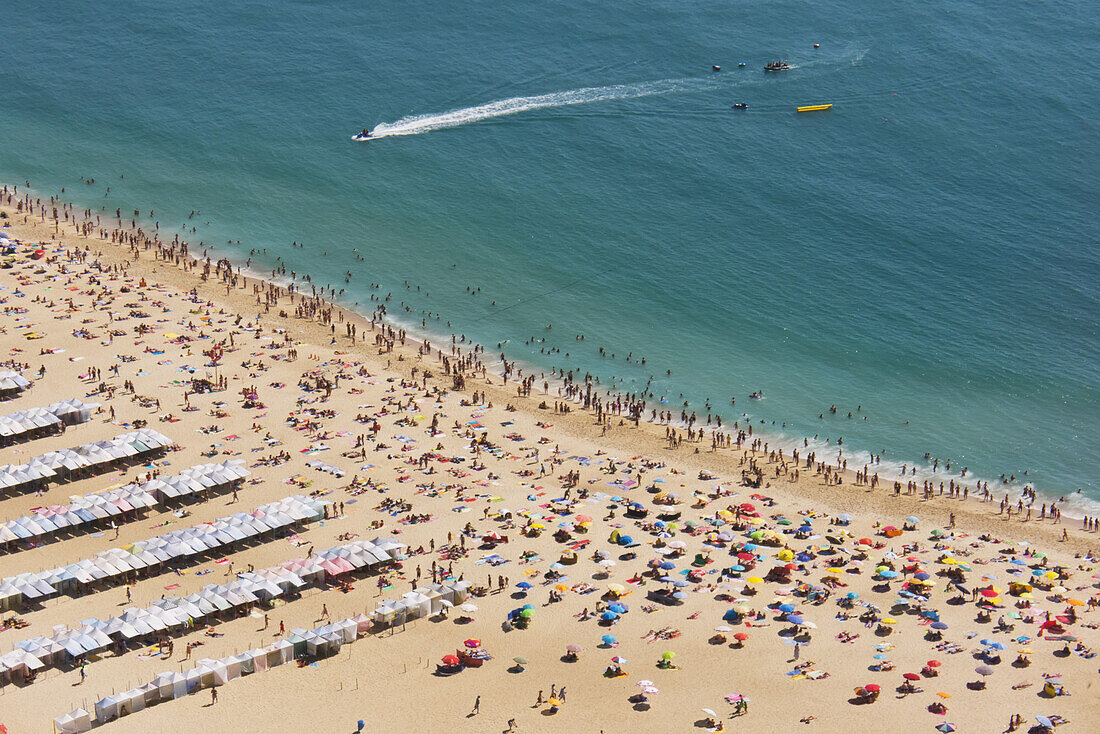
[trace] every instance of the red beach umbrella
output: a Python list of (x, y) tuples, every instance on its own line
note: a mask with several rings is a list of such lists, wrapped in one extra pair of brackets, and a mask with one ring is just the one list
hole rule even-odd
[(910, 681), (917, 681), (921, 679), (919, 675), (914, 673), (903, 673), (903, 678)]
[(881, 691), (881, 687), (877, 684), (869, 684), (864, 686), (864, 690), (871, 692), (877, 692)]
[(443, 664), (450, 666), (458, 665), (460, 662), (458, 657), (454, 655), (445, 655), (442, 659)]
[(926, 665), (931, 668), (937, 668), (941, 666), (941, 662), (938, 660), (929, 660)]

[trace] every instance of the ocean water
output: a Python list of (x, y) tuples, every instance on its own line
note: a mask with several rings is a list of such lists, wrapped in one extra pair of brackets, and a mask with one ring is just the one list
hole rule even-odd
[[(1093, 3), (886, 2), (870, 6), (828, 1), (590, 3), (412, 2), (121, 3), (107, 11), (94, 3), (7, 1), (0, 50), (0, 178), (110, 212), (119, 208), (226, 255), (268, 272), (280, 256), (290, 269), (346, 290), (344, 300), (369, 310), (369, 283), (379, 283), (394, 317), (442, 342), (459, 333), (543, 369), (572, 368), (636, 392), (649, 382), (663, 409), (712, 412), (792, 442), (812, 438), (831, 452), (841, 436), (853, 466), (881, 451), (884, 468), (916, 464), (933, 477), (926, 455), (943, 459), (937, 477), (1023, 475), (1042, 491), (1100, 500), (1100, 253), (1096, 235), (1100, 196), (1100, 40)], [(380, 140), (354, 144), (349, 137), (364, 127), (376, 129)], [(782, 57), (795, 69), (765, 75), (762, 64)], [(829, 102), (828, 112), (797, 115), (795, 106)]]

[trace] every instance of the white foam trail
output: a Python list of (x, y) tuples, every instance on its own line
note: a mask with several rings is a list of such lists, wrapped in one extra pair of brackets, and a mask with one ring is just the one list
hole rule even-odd
[(584, 88), (540, 95), (509, 98), (471, 107), (444, 112), (408, 116), (391, 123), (380, 123), (371, 132), (371, 138), (412, 135), (479, 122), (485, 120), (534, 110), (613, 100), (638, 98), (669, 93), (683, 89), (687, 86), (689, 80), (679, 79), (670, 79), (643, 83)]

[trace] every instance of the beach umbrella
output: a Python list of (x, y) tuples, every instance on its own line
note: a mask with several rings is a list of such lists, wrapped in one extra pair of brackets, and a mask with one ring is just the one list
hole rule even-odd
[(702, 708), (701, 711), (708, 716), (712, 718), (717, 718), (717, 713), (710, 709), (706, 708)]
[(471, 613), (478, 611), (478, 607), (471, 603), (466, 603), (459, 606), (460, 610), (464, 612)]
[(916, 681), (921, 679), (920, 675), (913, 673), (903, 673), (903, 678), (910, 681)]
[(522, 609), (519, 616), (526, 619), (532, 618), (534, 614), (534, 610), (528, 609)]
[(859, 598), (859, 594), (855, 592), (849, 592), (846, 594), (846, 598), (853, 600)]
[(685, 580), (675, 580), (672, 582), (674, 587), (680, 588), (684, 588), (690, 586), (690, 583)]
[(1045, 716), (1036, 716), (1036, 721), (1041, 725), (1045, 727), (1053, 729), (1055, 725), (1049, 717)]
[(675, 657), (675, 653), (670, 651), (665, 651), (661, 656), (662, 660), (667, 660), (665, 661), (671, 660)]
[(923, 581), (930, 579), (930, 575), (925, 572), (919, 572), (913, 576), (914, 578)]
[(937, 668), (941, 666), (941, 661), (933, 659), (927, 662), (927, 666), (931, 668)]
[(871, 692), (877, 692), (881, 691), (881, 687), (874, 683), (863, 686), (866, 691)]
[(734, 639), (742, 642), (748, 640), (748, 635), (742, 632), (738, 632), (733, 635)]
[(601, 619), (607, 621), (618, 619), (618, 614), (612, 611), (606, 611), (601, 614)]
[(620, 665), (628, 663), (627, 659), (618, 656), (614, 656), (610, 661), (614, 663)]
[(518, 664), (521, 665), (527, 665), (528, 661), (525, 657), (517, 656), (512, 659)]
[(948, 625), (943, 622), (934, 622), (929, 626), (933, 629), (941, 631), (948, 629)]
[(481, 646), (481, 644), (479, 640), (471, 638), (464, 641), (464, 647), (472, 649), (477, 648)]
[(788, 615), (786, 619), (789, 622), (795, 625), (801, 625), (805, 622), (802, 617), (797, 615)]
[(916, 524), (920, 522), (919, 518), (915, 516), (910, 516), (905, 519), (906, 523)]
[(660, 561), (657, 565), (657, 567), (663, 570), (673, 570), (676, 566), (670, 561), (664, 560), (666, 561)]
[(627, 607), (625, 605), (618, 603), (614, 603), (609, 605), (608, 609), (612, 612), (619, 614), (625, 613), (627, 611)]
[(747, 577), (746, 581), (750, 583), (763, 583), (765, 579), (755, 576)]
[(611, 645), (616, 643), (616, 637), (612, 635), (602, 635), (601, 640), (604, 644)]
[(880, 660), (886, 660), (887, 658), (886, 654), (879, 653), (875, 655), (874, 654), (873, 659)]
[(522, 581), (517, 584), (517, 588), (524, 589), (528, 589), (533, 588), (533, 585), (526, 581)]
[(734, 565), (731, 569), (737, 572), (742, 572), (746, 570), (746, 567), (742, 565), (738, 564)]
[(1072, 606), (1085, 606), (1085, 603), (1083, 601), (1076, 599), (1069, 599), (1066, 603)]
[(566, 646), (566, 651), (570, 653), (578, 653), (583, 652), (583, 647), (578, 644), (571, 644)]
[(673, 598), (681, 601), (687, 598), (687, 594), (683, 592), (676, 592), (672, 594)]
[(984, 665), (975, 668), (975, 672), (983, 676), (987, 676), (992, 675), (994, 671), (991, 667)]
[(942, 722), (936, 726), (936, 729), (941, 732), (948, 733), (956, 731), (956, 727), (953, 723), (947, 722)]
[(460, 661), (458, 657), (454, 655), (447, 655), (442, 658), (443, 664), (450, 666), (459, 665)]
[(795, 611), (795, 605), (789, 604), (782, 604), (778, 607), (780, 611), (786, 613), (790, 613)]
[(889, 579), (893, 579), (898, 577), (900, 575), (896, 571), (890, 570), (883, 571), (879, 574), (882, 578)]

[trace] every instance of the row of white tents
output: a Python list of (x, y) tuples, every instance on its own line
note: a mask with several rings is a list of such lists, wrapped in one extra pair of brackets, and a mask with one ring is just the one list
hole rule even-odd
[(380, 628), (391, 627), (414, 619), (426, 617), (440, 613), (444, 607), (449, 608), (461, 603), (467, 598), (469, 586), (468, 582), (460, 580), (445, 584), (431, 584), (406, 593), (400, 599), (381, 601), (372, 615), (372, 622)]
[(22, 441), (63, 431), (66, 426), (77, 425), (89, 421), (98, 404), (87, 404), (77, 398), (58, 402), (48, 406), (22, 410), (6, 415), (0, 416), (0, 446), (6, 446)]
[(194, 667), (182, 673), (164, 672), (148, 683), (124, 692), (110, 695), (95, 702), (94, 715), (80, 708), (54, 719), (55, 731), (61, 734), (68, 734), (87, 731), (93, 727), (133, 713), (160, 702), (180, 698), (206, 688), (224, 685), (243, 676), (264, 672), (274, 667), (289, 663), (299, 656), (326, 657), (336, 654), (346, 644), (350, 644), (369, 631), (371, 622), (365, 615), (357, 615), (310, 630), (292, 630), (290, 636), (264, 647), (219, 659), (199, 659)]
[(211, 522), (177, 530), (120, 548), (112, 548), (75, 563), (36, 573), (26, 573), (0, 579), (0, 610), (18, 608), (26, 601), (36, 603), (60, 593), (83, 594), (95, 582), (114, 583), (136, 572), (152, 574), (191, 564), (212, 553), (222, 554), (238, 542), (259, 541), (275, 532), (323, 518), (326, 503), (300, 494), (258, 507), (249, 513), (241, 512)]
[(35, 457), (25, 464), (0, 466), (0, 491), (23, 493), (37, 489), (52, 481), (63, 481), (83, 475), (94, 475), (115, 468), (120, 464), (141, 462), (159, 454), (173, 444), (171, 440), (153, 429), (144, 428), (136, 431), (125, 433), (108, 440), (89, 443), (73, 449), (61, 449)]
[(130, 484), (102, 492), (73, 497), (69, 504), (39, 508), (34, 513), (0, 524), (0, 548), (15, 549), (19, 541), (35, 543), (52, 538), (61, 533), (72, 535), (90, 532), (108, 522), (122, 522), (124, 513), (137, 511), (130, 519), (136, 519), (136, 514), (162, 504), (177, 502), (206, 492), (221, 493), (240, 485), (251, 474), (244, 466), (244, 460), (237, 459), (226, 462), (202, 464), (188, 468), (176, 476), (154, 478), (139, 484)]
[(0, 657), (0, 680), (6, 677), (24, 678), (29, 672), (70, 663), (84, 655), (100, 652), (119, 642), (125, 643), (152, 635), (172, 634), (207, 623), (221, 613), (239, 614), (255, 603), (291, 596), (308, 586), (323, 586), (326, 576), (340, 575), (329, 572), (323, 564), (323, 559), (340, 558), (351, 561), (353, 569), (372, 568), (396, 560), (406, 546), (388, 538), (372, 541), (357, 541), (324, 551), (319, 558), (293, 560), (264, 570), (242, 573), (231, 583), (220, 585), (208, 585), (198, 592), (184, 597), (164, 596), (145, 609), (131, 607), (119, 615), (103, 620), (94, 618), (83, 620), (78, 628), (54, 627), (54, 635), (33, 637), (16, 643), (14, 651)]
[(32, 383), (17, 372), (9, 370), (0, 371), (0, 400), (12, 399), (31, 387)]

